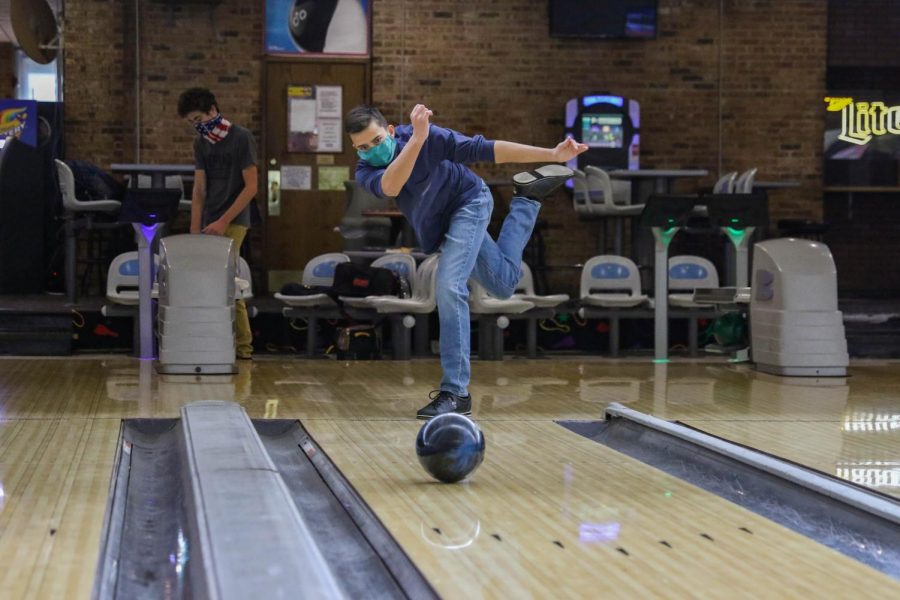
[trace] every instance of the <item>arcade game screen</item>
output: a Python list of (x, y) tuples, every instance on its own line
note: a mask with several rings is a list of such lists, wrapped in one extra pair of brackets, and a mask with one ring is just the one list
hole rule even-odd
[(590, 114), (584, 113), (582, 117), (582, 142), (593, 148), (623, 148), (623, 114)]

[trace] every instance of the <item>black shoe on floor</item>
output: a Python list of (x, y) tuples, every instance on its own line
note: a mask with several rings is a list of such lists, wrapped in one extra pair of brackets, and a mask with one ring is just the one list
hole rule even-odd
[(430, 419), (439, 415), (451, 412), (464, 415), (471, 415), (471, 395), (461, 397), (447, 391), (432, 391), (429, 397), (432, 401), (417, 412), (417, 419)]
[(573, 176), (573, 171), (567, 167), (556, 164), (551, 164), (540, 167), (534, 171), (519, 173), (513, 177), (515, 196), (522, 196), (539, 201), (549, 195)]

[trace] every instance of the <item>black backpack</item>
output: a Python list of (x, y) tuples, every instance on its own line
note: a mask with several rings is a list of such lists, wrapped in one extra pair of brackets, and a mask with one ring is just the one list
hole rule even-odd
[(359, 265), (347, 262), (336, 265), (334, 275), (334, 280), (332, 291), (335, 296), (358, 297), (389, 295), (399, 296), (401, 291), (401, 282), (397, 274), (390, 270), (384, 268)]

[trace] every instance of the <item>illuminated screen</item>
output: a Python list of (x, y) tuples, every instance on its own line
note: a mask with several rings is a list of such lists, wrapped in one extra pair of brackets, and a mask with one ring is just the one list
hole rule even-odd
[(582, 117), (582, 142), (593, 148), (622, 148), (624, 135), (623, 128), (623, 114), (594, 114), (584, 113)]

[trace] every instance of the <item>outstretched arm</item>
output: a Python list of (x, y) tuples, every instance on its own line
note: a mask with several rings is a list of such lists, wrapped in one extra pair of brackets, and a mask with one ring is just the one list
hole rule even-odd
[(587, 145), (575, 142), (573, 138), (567, 138), (554, 148), (543, 148), (499, 140), (494, 143), (495, 163), (522, 163), (545, 162), (565, 162), (587, 150)]
[(410, 120), (413, 127), (413, 134), (396, 159), (392, 161), (383, 174), (381, 181), (382, 192), (387, 196), (393, 197), (398, 195), (409, 178), (415, 165), (418, 156), (428, 137), (429, 129), (429, 122), (432, 112), (423, 105), (417, 104), (412, 111)]

